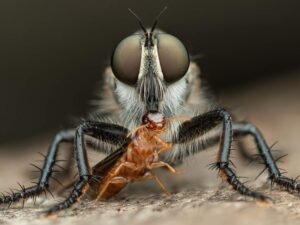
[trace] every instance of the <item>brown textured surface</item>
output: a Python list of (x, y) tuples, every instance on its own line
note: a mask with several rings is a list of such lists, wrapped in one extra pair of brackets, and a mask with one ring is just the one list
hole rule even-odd
[[(74, 225), (81, 224), (165, 224), (241, 224), (300, 224), (300, 197), (289, 194), (276, 188), (271, 190), (265, 182), (266, 175), (261, 176), (257, 181), (253, 181), (261, 168), (255, 164), (244, 167), (237, 153), (233, 152), (236, 157), (233, 161), (238, 165), (238, 175), (249, 177), (252, 188), (262, 191), (273, 197), (275, 201), (274, 205), (264, 206), (257, 204), (250, 199), (240, 196), (216, 178), (216, 172), (207, 170), (207, 164), (214, 161), (216, 151), (207, 151), (187, 160), (188, 161), (180, 168), (183, 174), (173, 177), (168, 174), (163, 174), (163, 179), (169, 188), (174, 194), (170, 196), (163, 195), (153, 183), (132, 184), (115, 198), (107, 202), (90, 202), (84, 201), (67, 211), (61, 213), (58, 219), (52, 220), (38, 218), (40, 211), (54, 204), (56, 200), (40, 198), (37, 204), (33, 206), (31, 201), (27, 202), (23, 210), (19, 205), (14, 205), (9, 209), (2, 207), (0, 213), (0, 224), (70, 224)], [(275, 80), (271, 83), (267, 82), (258, 86), (234, 90), (222, 98), (226, 105), (235, 107), (234, 112), (242, 119), (250, 120), (258, 126), (265, 136), (269, 144), (279, 141), (275, 148), (283, 151), (277, 154), (289, 153), (280, 166), (288, 171), (288, 176), (294, 177), (300, 173), (299, 163), (300, 155), (299, 148), (300, 106), (299, 95), (300, 78), (299, 73), (289, 80)], [(29, 161), (41, 158), (35, 152), (42, 151), (46, 149), (49, 138), (36, 138), (23, 143), (0, 147), (8, 150), (6, 154), (2, 154), (0, 160), (0, 190), (7, 190), (18, 181), (29, 185), (27, 173)], [(16, 156), (9, 153), (13, 149), (19, 149), (20, 154)], [(254, 153), (254, 144), (249, 142), (248, 146)]]

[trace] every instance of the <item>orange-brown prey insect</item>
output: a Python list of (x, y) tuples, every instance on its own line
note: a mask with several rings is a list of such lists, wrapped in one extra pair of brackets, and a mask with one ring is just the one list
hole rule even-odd
[[(118, 193), (131, 181), (141, 181), (151, 179), (155, 179), (163, 191), (169, 194), (169, 192), (158, 177), (152, 170), (161, 167), (166, 167), (171, 173), (175, 174), (176, 170), (167, 163), (160, 160), (159, 158), (159, 154), (169, 150), (172, 146), (172, 144), (161, 139), (158, 135), (164, 132), (167, 128), (166, 122), (173, 120), (188, 120), (191, 118), (187, 117), (170, 118), (168, 119), (164, 118), (162, 114), (158, 112), (150, 112), (143, 116), (142, 125), (138, 127), (128, 134), (130, 141), (127, 146), (127, 149), (101, 180), (100, 184), (94, 182), (90, 183), (91, 189), (89, 192), (90, 197), (105, 200), (103, 199), (108, 199)], [(94, 167), (94, 175), (98, 175), (96, 170), (100, 168), (102, 172), (101, 164)]]

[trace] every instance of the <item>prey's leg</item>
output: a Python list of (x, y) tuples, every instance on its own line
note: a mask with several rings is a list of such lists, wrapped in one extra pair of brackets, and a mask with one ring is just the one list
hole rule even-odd
[(110, 184), (126, 184), (130, 181), (127, 178), (119, 176), (115, 177), (113, 177), (104, 184), (95, 201), (97, 201), (102, 198), (105, 193), (107, 190)]
[(172, 143), (166, 142), (160, 139), (160, 138), (156, 136), (152, 137), (155, 139), (158, 144), (160, 144), (159, 151), (156, 153), (158, 154), (162, 153), (168, 150), (172, 147)]
[(163, 167), (166, 167), (171, 173), (175, 174), (177, 173), (176, 170), (177, 169), (175, 169), (170, 165), (169, 164), (162, 161), (157, 161), (159, 162), (154, 162), (147, 166), (147, 168), (151, 170), (152, 169)]
[(109, 184), (114, 183), (124, 182), (127, 183), (128, 181), (127, 179), (119, 175), (120, 170), (124, 168), (129, 168), (133, 170), (137, 169), (136, 168), (136, 166), (134, 163), (130, 162), (123, 162), (113, 171), (108, 173), (108, 177), (109, 175), (111, 178), (105, 182), (105, 183), (101, 189), (96, 199), (97, 202), (103, 195), (106, 191), (109, 185)]
[(172, 195), (171, 194), (166, 187), (159, 177), (152, 171), (147, 172), (144, 176), (143, 179), (155, 179), (155, 180), (158, 184), (162, 190), (164, 192), (168, 195)]

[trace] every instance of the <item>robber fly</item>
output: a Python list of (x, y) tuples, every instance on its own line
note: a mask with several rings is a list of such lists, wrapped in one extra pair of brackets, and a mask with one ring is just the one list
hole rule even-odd
[[(156, 28), (158, 18), (150, 29), (146, 29), (139, 17), (132, 12), (138, 20), (141, 30), (123, 39), (117, 46), (112, 54), (111, 65), (105, 70), (103, 87), (98, 109), (74, 129), (59, 132), (52, 141), (45, 159), (38, 182), (34, 186), (26, 188), (21, 185), (21, 190), (10, 195), (0, 196), (0, 203), (10, 203), (36, 196), (50, 189), (49, 179), (53, 176), (54, 168), (58, 161), (57, 156), (59, 146), (62, 142), (73, 144), (77, 163), (79, 178), (74, 182), (72, 191), (66, 200), (51, 208), (47, 213), (53, 213), (71, 206), (92, 187), (96, 198), (103, 199), (115, 194), (126, 184), (125, 179), (134, 180), (150, 174), (153, 163), (162, 162), (172, 165), (179, 165), (188, 156), (199, 152), (214, 145), (220, 145), (217, 161), (211, 166), (218, 170), (218, 174), (238, 192), (243, 195), (249, 196), (260, 201), (267, 201), (271, 199), (262, 193), (253, 191), (240, 181), (233, 169), (230, 158), (232, 139), (249, 135), (254, 138), (258, 152), (266, 167), (270, 181), (291, 190), (300, 191), (300, 185), (293, 179), (283, 176), (276, 163), (267, 144), (260, 131), (253, 124), (246, 122), (233, 122), (230, 114), (226, 109), (215, 106), (206, 96), (201, 87), (200, 70), (196, 63), (191, 60), (184, 45), (179, 39)], [(86, 145), (109, 155), (91, 169), (88, 162)], [(149, 134), (151, 130), (148, 124), (161, 125), (165, 118), (185, 116), (192, 118), (186, 121), (166, 120), (167, 129), (158, 128), (158, 133)], [(148, 164), (137, 162), (141, 153), (145, 153), (148, 148), (152, 150)], [(118, 169), (123, 162), (131, 168)], [(142, 129), (134, 130), (142, 124), (146, 127)], [(137, 169), (139, 165), (143, 165), (141, 170)], [(121, 177), (118, 181), (117, 174)], [(174, 170), (170, 165), (169, 169)]]

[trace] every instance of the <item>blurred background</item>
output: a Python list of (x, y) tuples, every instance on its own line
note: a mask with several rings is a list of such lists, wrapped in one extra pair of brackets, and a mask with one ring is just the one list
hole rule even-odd
[(5, 143), (18, 141), (30, 137), (58, 130), (69, 125), (72, 117), (84, 116), (90, 108), (89, 100), (95, 98), (95, 92), (103, 70), (109, 63), (110, 56), (114, 47), (119, 41), (139, 28), (136, 19), (126, 10), (129, 6), (143, 19), (145, 24), (151, 25), (158, 12), (165, 6), (169, 7), (159, 22), (159, 27), (181, 39), (186, 45), (191, 55), (203, 55), (198, 61), (203, 71), (203, 76), (207, 81), (212, 90), (217, 96), (249, 86), (255, 91), (255, 85), (272, 83), (274, 79), (283, 76), (292, 78), (299, 75), (291, 72), (300, 69), (300, 2), (291, 0), (233, 0), (169, 1), (165, 0), (157, 1), (91, 0), (87, 1), (75, 0), (53, 0), (49, 1), (29, 0), (0, 0), (0, 93), (1, 111), (0, 142)]

